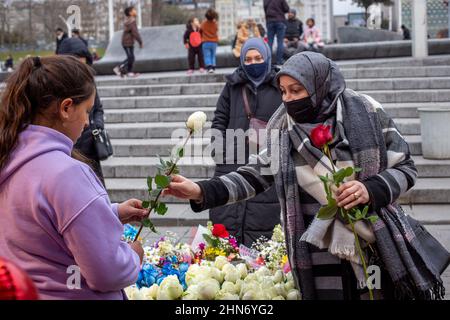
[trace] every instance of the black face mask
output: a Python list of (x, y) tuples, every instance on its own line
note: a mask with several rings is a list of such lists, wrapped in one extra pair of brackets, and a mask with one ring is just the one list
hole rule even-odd
[(284, 102), (285, 107), (286, 105), (287, 112), (294, 120), (295, 122), (300, 123), (314, 123), (318, 115), (319, 108), (314, 107), (310, 96), (307, 97), (287, 102)]

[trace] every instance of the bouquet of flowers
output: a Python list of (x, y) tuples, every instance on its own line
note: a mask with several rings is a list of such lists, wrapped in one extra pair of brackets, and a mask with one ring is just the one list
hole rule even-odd
[[(177, 242), (175, 234), (167, 232), (166, 236), (163, 237), (152, 246), (148, 246), (144, 247), (144, 258), (142, 267), (137, 280), (136, 285), (139, 289), (144, 287), (149, 288), (155, 284), (160, 286), (167, 277), (174, 276), (176, 277), (183, 290), (187, 288), (185, 281), (185, 275), (193, 259), (193, 255), (189, 245)], [(138, 230), (130, 225), (125, 225), (123, 239), (133, 239)]]
[(270, 270), (275, 271), (281, 269), (286, 272), (286, 273), (290, 271), (284, 234), (284, 233), (280, 225), (275, 226), (272, 237), (269, 241), (264, 237), (259, 238), (251, 247), (259, 252), (259, 258), (257, 262), (261, 264), (266, 265)]
[(219, 256), (227, 257), (228, 260), (231, 261), (239, 258), (239, 246), (236, 239), (228, 233), (224, 225), (220, 224), (213, 224), (209, 221), (207, 227), (207, 232), (203, 234), (203, 239), (206, 241), (199, 244), (196, 253), (196, 261), (198, 262), (204, 259), (208, 260), (213, 261)]
[(246, 264), (242, 263), (235, 265), (231, 264), (225, 256), (219, 256), (213, 261), (204, 260), (199, 264), (192, 264), (185, 274), (185, 283), (187, 288), (183, 291), (183, 286), (175, 275), (169, 275), (159, 284), (153, 284), (150, 288), (134, 286), (130, 287), (125, 290), (129, 299), (134, 300), (174, 300), (178, 299), (187, 300), (300, 300), (300, 293), (295, 287), (293, 278), (291, 273), (284, 274), (281, 270), (272, 271), (264, 266), (255, 271), (248, 268)]

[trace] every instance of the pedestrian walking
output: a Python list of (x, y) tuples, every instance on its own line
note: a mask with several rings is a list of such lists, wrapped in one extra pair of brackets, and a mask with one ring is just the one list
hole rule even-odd
[(114, 72), (118, 75), (122, 77), (126, 76), (131, 78), (139, 76), (139, 74), (133, 72), (133, 69), (135, 60), (134, 49), (134, 44), (136, 40), (138, 42), (141, 49), (143, 48), (143, 42), (141, 37), (139, 33), (136, 21), (137, 12), (134, 6), (129, 6), (124, 10), (125, 18), (123, 31), (122, 38), (122, 45), (125, 51), (126, 55), (126, 59), (118, 66), (114, 67)]

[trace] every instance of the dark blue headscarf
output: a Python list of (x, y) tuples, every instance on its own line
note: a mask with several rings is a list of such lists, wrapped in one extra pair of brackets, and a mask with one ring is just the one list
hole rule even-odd
[[(243, 69), (249, 80), (253, 83), (255, 87), (257, 87), (262, 83), (263, 83), (268, 74), (271, 72), (271, 55), (270, 50), (268, 46), (262, 38), (249, 38), (244, 44), (241, 50), (240, 61), (241, 66)], [(256, 50), (262, 55), (267, 66), (266, 72), (257, 78), (255, 78), (248, 74), (245, 67), (245, 56), (249, 50)]]

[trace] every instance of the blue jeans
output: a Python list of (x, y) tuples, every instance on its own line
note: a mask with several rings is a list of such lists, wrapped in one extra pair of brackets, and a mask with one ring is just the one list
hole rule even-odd
[(206, 68), (215, 68), (216, 64), (216, 55), (217, 43), (215, 42), (205, 42), (202, 44), (204, 60)]
[(273, 51), (273, 46), (275, 35), (277, 38), (277, 42), (276, 63), (279, 65), (283, 64), (284, 39), (286, 30), (286, 24), (283, 22), (267, 22), (267, 31), (269, 46), (272, 53)]

